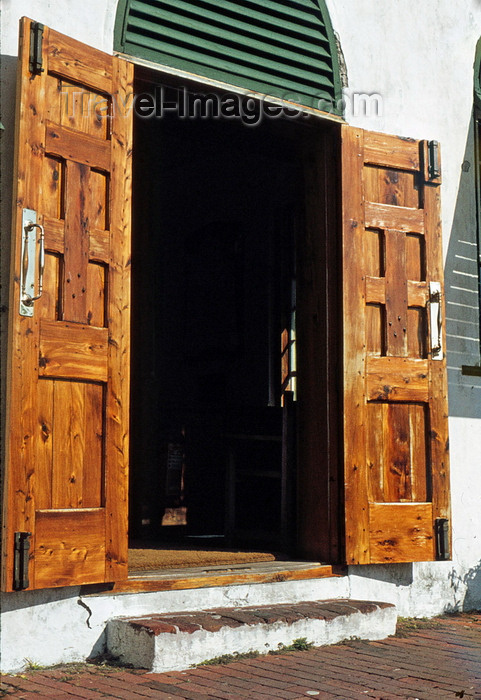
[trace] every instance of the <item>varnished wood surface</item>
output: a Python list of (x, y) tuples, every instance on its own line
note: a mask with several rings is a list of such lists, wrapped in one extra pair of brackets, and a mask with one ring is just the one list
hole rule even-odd
[[(38, 350), (37, 343), (38, 319), (18, 316), (20, 292), (19, 283), (22, 232), (22, 211), (23, 207), (40, 210), (39, 184), (42, 180), (42, 153), (44, 128), (40, 121), (31, 118), (32, 110), (26, 109), (26, 105), (33, 105), (37, 110), (40, 77), (29, 80), (22, 79), (28, 74), (29, 56), (29, 22), (22, 21), (20, 26), (19, 69), (17, 75), (17, 91), (15, 147), (15, 162), (16, 176), (13, 197), (10, 306), (9, 321), (8, 368), (6, 436), (6, 462), (3, 499), (4, 503), (2, 556), (2, 585), (4, 590), (11, 590), (13, 582), (14, 534), (17, 530), (31, 532), (34, 528), (36, 502), (33, 490), (33, 465), (36, 461), (36, 436), (37, 417), (35, 371)], [(35, 561), (30, 564), (30, 576), (34, 575)]]
[(399, 357), (389, 357), (367, 356), (366, 361), (366, 400), (382, 400), (427, 401), (429, 397), (428, 362), (423, 360)]
[[(109, 338), (108, 353), (109, 375), (109, 390), (106, 401), (106, 423), (105, 456), (107, 464), (105, 487), (106, 501), (106, 543), (107, 565), (106, 576), (109, 581), (127, 578), (128, 520), (129, 417), (130, 379), (130, 320), (131, 224), (132, 158), (132, 122), (124, 114), (120, 114), (118, 119), (114, 120), (112, 132), (111, 209), (110, 227), (109, 306)], [(133, 65), (122, 59), (113, 57), (113, 92), (119, 100), (125, 101), (133, 91)]]
[(397, 563), (419, 561), (432, 561), (435, 557), (433, 527), (433, 507), (431, 503), (377, 503), (370, 505), (369, 511), (370, 523), (370, 539), (371, 559), (372, 563)]
[(63, 127), (47, 122), (45, 142), (47, 151), (52, 154), (80, 164), (108, 171), (110, 170), (110, 145), (109, 141), (101, 140), (95, 137), (77, 131), (68, 127)]
[(368, 485), (366, 455), (367, 434), (364, 428), (365, 382), (366, 371), (365, 286), (360, 267), (364, 258), (363, 196), (364, 134), (362, 130), (342, 126), (342, 175), (343, 219), (342, 223), (343, 249), (343, 319), (344, 385), (343, 394), (344, 416), (344, 479), (345, 547), (347, 563), (369, 563)]
[(90, 86), (106, 93), (111, 92), (112, 69), (111, 56), (53, 30), (49, 30), (48, 59), (49, 69), (56, 74), (69, 77), (78, 85)]
[(127, 593), (168, 590), (183, 590), (199, 588), (262, 583), (272, 583), (288, 581), (303, 580), (336, 576), (331, 566), (318, 563), (296, 562), (271, 562), (267, 564), (240, 565), (227, 567), (196, 567), (189, 569), (185, 569), (151, 572), (141, 575), (137, 573), (131, 576), (126, 580), (115, 583), (108, 593)]
[(413, 232), (424, 232), (424, 216), (422, 210), (412, 208), (395, 206), (391, 204), (382, 204), (378, 202), (373, 202), (365, 201), (365, 223), (366, 227), (386, 229), (395, 229), (400, 231)]
[[(129, 358), (130, 188), (131, 114), (113, 110), (113, 99), (127, 100), (132, 91), (132, 66), (44, 27), (42, 49), (44, 71), (36, 77), (29, 74), (30, 19), (21, 20), (21, 70), (19, 74), (16, 167), (18, 173), (12, 263), (11, 351), (9, 361), (7, 454), (3, 586), (6, 591), (13, 587), (13, 544), (15, 531), (31, 531), (30, 588), (36, 588), (100, 582), (126, 576)], [(33, 318), (18, 315), (21, 226), (23, 206), (36, 210), (38, 223), (44, 223), (46, 253), (43, 296), (35, 302)]]
[(35, 582), (37, 587), (68, 586), (73, 581), (80, 585), (104, 580), (105, 568), (105, 517), (103, 509), (76, 511), (75, 516), (75, 527), (72, 527), (72, 513), (68, 511), (38, 511), (36, 519), (36, 542), (33, 554), (36, 561), (36, 577)]
[(40, 330), (39, 376), (71, 378), (105, 382), (108, 377), (108, 329), (61, 321), (52, 321), (42, 320)]
[(394, 168), (417, 171), (420, 166), (420, 151), (419, 142), (414, 139), (403, 138), (396, 136), (387, 134), (372, 132), (368, 132), (368, 138), (365, 143), (365, 152), (364, 159), (366, 163), (374, 164)]
[(430, 181), (425, 161), (426, 143), (344, 128), (345, 133), (343, 155), (345, 186), (343, 194), (344, 224), (343, 234), (344, 262), (344, 415), (346, 559), (350, 563), (419, 561), (435, 559), (434, 538), (435, 518), (450, 518), (449, 501), (446, 381), (445, 361), (432, 360), (428, 319), (429, 281), (443, 281), (439, 197), (439, 179)]

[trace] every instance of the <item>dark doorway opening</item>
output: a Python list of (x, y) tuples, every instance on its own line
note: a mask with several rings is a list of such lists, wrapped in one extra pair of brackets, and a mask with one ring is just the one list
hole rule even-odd
[[(146, 543), (175, 543), (186, 548), (198, 546), (248, 548), (292, 554), (295, 540), (295, 515), (296, 301), (296, 241), (302, 222), (303, 185), (296, 126), (266, 119), (251, 127), (232, 119), (181, 118), (173, 111), (158, 118), (136, 118), (134, 138), (132, 289), (132, 362), (130, 508), (130, 539)], [(154, 75), (142, 74), (136, 91), (154, 93)], [(178, 100), (174, 87), (164, 94)]]

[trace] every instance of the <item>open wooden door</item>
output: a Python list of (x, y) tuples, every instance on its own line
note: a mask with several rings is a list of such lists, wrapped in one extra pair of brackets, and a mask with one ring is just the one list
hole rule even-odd
[(405, 562), (450, 558), (449, 531), (449, 484), (446, 369), (444, 356), (443, 301), (443, 275), (439, 202), (440, 172), (438, 144), (383, 135), (343, 126), (342, 135), (344, 387), (344, 452), (346, 561), (351, 564)]
[(16, 174), (9, 339), (10, 343), (3, 553), (3, 590), (31, 589), (118, 580), (127, 576), (127, 502), (128, 468), (131, 134), (132, 64), (86, 46), (25, 18), (21, 19), (16, 144)]

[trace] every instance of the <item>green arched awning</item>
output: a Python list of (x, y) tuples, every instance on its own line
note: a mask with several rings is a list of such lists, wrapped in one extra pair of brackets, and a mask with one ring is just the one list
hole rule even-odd
[(229, 84), (244, 89), (278, 97), (310, 107), (339, 114), (341, 94), (341, 84), (335, 39), (324, 0), (284, 0), (280, 2), (268, 0), (135, 0), (119, 0), (114, 37), (114, 47), (116, 51)]

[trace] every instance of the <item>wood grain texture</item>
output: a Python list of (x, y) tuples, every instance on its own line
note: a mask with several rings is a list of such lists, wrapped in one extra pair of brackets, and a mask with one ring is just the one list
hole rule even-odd
[(47, 509), (52, 507), (53, 452), (54, 448), (53, 440), (54, 416), (54, 386), (52, 381), (43, 381), (38, 383), (37, 390), (37, 397), (38, 419), (36, 429), (36, 451), (37, 457), (35, 473), (35, 483), (36, 508)]
[(408, 349), (408, 356), (416, 358), (427, 358), (427, 316), (425, 306), (407, 308), (407, 327)]
[(60, 158), (49, 157), (45, 157), (44, 162), (42, 188), (44, 188), (43, 195), (44, 207), (43, 216), (54, 219), (61, 219), (63, 210), (63, 164)]
[(112, 65), (110, 56), (100, 51), (50, 29), (48, 48), (45, 63), (48, 67), (48, 71), (63, 76), (71, 78), (76, 84), (91, 88), (109, 94), (112, 88)]
[(376, 504), (369, 505), (371, 563), (395, 563), (421, 561), (430, 561), (434, 560), (433, 508), (431, 503), (394, 503)]
[(110, 233), (106, 230), (101, 230), (91, 229), (89, 239), (89, 258), (91, 261), (100, 262), (108, 264), (110, 257)]
[(63, 406), (64, 410), (54, 412), (52, 436), (53, 440), (52, 487), (52, 508), (65, 508), (100, 507), (102, 490), (102, 435), (103, 413), (102, 386), (83, 382), (59, 381), (47, 381), (42, 384), (53, 384), (54, 390), (55, 406)]
[(384, 455), (384, 440), (385, 436), (382, 427), (384, 423), (388, 404), (379, 402), (372, 402), (367, 405), (365, 413), (366, 439), (367, 485), (369, 502), (382, 502), (385, 500), (384, 493), (385, 484)]
[(369, 472), (369, 502), (401, 502), (414, 501), (425, 502), (429, 500), (428, 477), (429, 462), (426, 447), (426, 435), (428, 430), (426, 406), (420, 403), (408, 403), (368, 402), (366, 410), (367, 449), (367, 460)]
[(367, 360), (366, 375), (366, 400), (428, 401), (429, 396), (428, 361), (410, 358), (384, 357), (369, 356)]
[(427, 450), (427, 439), (429, 427), (428, 420), (428, 410), (426, 404), (411, 404), (409, 408), (410, 432), (411, 439), (410, 444), (411, 477), (412, 495), (412, 500), (421, 502), (431, 500), (432, 496), (430, 486), (430, 456)]
[(59, 86), (62, 98), (59, 102), (60, 110), (60, 115), (55, 121), (61, 125), (104, 139), (108, 137), (108, 125), (111, 112), (109, 97), (92, 91), (63, 79)]
[(102, 382), (107, 381), (108, 375), (108, 329), (60, 321), (50, 321), (42, 320), (39, 341), (39, 377), (58, 377)]
[(85, 449), (85, 384), (77, 382), (54, 381), (54, 402), (55, 406), (53, 426), (53, 446), (52, 508), (78, 508), (82, 506), (83, 500), (83, 473)]
[(421, 282), (425, 280), (426, 270), (426, 262), (424, 236), (420, 234), (409, 233), (405, 238), (406, 266), (406, 276), (408, 280)]
[(413, 139), (408, 139), (386, 134), (371, 132), (365, 132), (365, 152), (364, 159), (366, 163), (381, 166), (406, 170), (418, 171), (420, 167), (420, 153), (419, 142)]
[(43, 281), (42, 303), (38, 310), (39, 317), (53, 321), (57, 319), (60, 306), (60, 257), (47, 251), (45, 255), (45, 261)]
[(383, 458), (384, 466), (384, 501), (389, 502), (412, 500), (411, 471), (410, 436), (409, 405), (405, 403), (391, 403), (386, 405), (385, 418), (382, 424), (384, 439), (384, 454)]
[(386, 355), (386, 325), (385, 304), (366, 304), (365, 314), (366, 322), (366, 349), (367, 353), (382, 356)]
[(408, 344), (407, 339), (407, 307), (408, 303), (407, 294), (405, 232), (387, 229), (385, 233), (386, 237), (385, 305), (386, 311), (386, 352), (387, 356), (402, 357), (407, 355)]
[[(132, 114), (128, 115), (118, 113), (112, 124), (112, 162), (110, 188), (110, 253), (108, 323), (109, 331), (108, 357), (109, 371), (109, 390), (106, 397), (106, 424), (105, 457), (108, 467), (106, 472), (105, 495), (107, 513), (106, 548), (107, 563), (106, 574), (108, 581), (119, 580), (127, 577), (128, 545), (127, 541), (128, 521), (129, 414), (130, 370), (130, 306), (131, 228), (132, 138)], [(124, 102), (133, 91), (133, 65), (122, 59), (113, 57), (113, 93), (115, 98)]]
[[(366, 288), (365, 290), (367, 304), (374, 303), (386, 304), (386, 283), (385, 278), (366, 276), (365, 281)], [(419, 306), (420, 307), (425, 307), (429, 296), (428, 289), (428, 285), (424, 282), (418, 282), (407, 280), (407, 302), (409, 307)]]
[[(79, 585), (103, 581), (105, 577), (105, 509), (94, 509), (92, 510), (76, 510), (74, 514), (70, 510), (56, 511), (38, 511), (36, 517), (36, 538), (33, 556), (37, 564), (37, 574), (35, 582), (38, 588), (49, 587), (68, 586), (74, 581)], [(72, 517), (75, 517), (75, 528), (72, 528)]]
[[(4, 482), (4, 502), (2, 559), (2, 585), (4, 590), (12, 590), (13, 580), (14, 532), (19, 531), (34, 531), (36, 501), (34, 489), (34, 480), (36, 457), (36, 442), (35, 438), (38, 422), (38, 411), (36, 391), (36, 372), (38, 353), (38, 319), (19, 316), (19, 274), (21, 262), (22, 210), (25, 207), (41, 211), (41, 191), (38, 186), (43, 178), (44, 126), (41, 119), (35, 118), (34, 112), (41, 112), (41, 98), (44, 80), (40, 75), (28, 80), (21, 79), (28, 74), (29, 56), (29, 20), (22, 19), (20, 24), (19, 69), (17, 75), (17, 95), (14, 167), (16, 173), (13, 197), (10, 304), (12, 311), (9, 315), (9, 336), (7, 368), (6, 464)], [(35, 562), (29, 564), (29, 577), (35, 576)]]
[(86, 304), (86, 309), (87, 323), (92, 326), (101, 327), (106, 326), (106, 293), (108, 273), (106, 265), (90, 262), (87, 267)]
[[(102, 97), (112, 92), (112, 58), (44, 28), (43, 41), (44, 73), (33, 78), (28, 71), (30, 19), (21, 20), (20, 69), (18, 87), (15, 213), (12, 256), (12, 310), (10, 317), (11, 349), (9, 359), (7, 454), (3, 556), (5, 560), (2, 583), (5, 590), (13, 589), (13, 544), (15, 531), (32, 531), (32, 554), (29, 566), (30, 589), (104, 581), (107, 556), (117, 562), (127, 548), (126, 505), (127, 501), (129, 290), (123, 278), (131, 262), (127, 250), (130, 232), (130, 176), (122, 162), (131, 159), (131, 121), (122, 114), (116, 134), (116, 174), (111, 177), (111, 150), (115, 148), (105, 122), (100, 122), (99, 113), (78, 115), (71, 121), (62, 101), (62, 85), (77, 85), (82, 92)], [(45, 223), (46, 243), (45, 293), (35, 304), (33, 318), (18, 316), (21, 223), (22, 207), (35, 209), (39, 223)], [(110, 309), (105, 302), (113, 271), (120, 271), (121, 283), (113, 286)], [(125, 73), (117, 76), (118, 94), (131, 95), (132, 83), (121, 85)], [(110, 451), (105, 447), (108, 404), (113, 441)], [(96, 515), (86, 517), (85, 506), (100, 508)], [(117, 217), (111, 246), (109, 225)], [(54, 507), (67, 506), (60, 517)], [(118, 449), (123, 439), (123, 456), (119, 460)], [(107, 514), (110, 520), (108, 536), (105, 525)], [(80, 552), (87, 542), (88, 553)], [(70, 284), (70, 300), (65, 289)], [(113, 201), (118, 202), (112, 215)], [(125, 562), (121, 573), (126, 576)]]
[(45, 244), (46, 250), (57, 253), (63, 254), (64, 250), (64, 239), (65, 221), (60, 219), (49, 217), (44, 217)]
[[(370, 500), (367, 550), (362, 557), (346, 536), (347, 562), (417, 561), (434, 559), (434, 517), (449, 517), (447, 415), (445, 362), (433, 361), (428, 348), (428, 290), (430, 280), (442, 281), (441, 239), (438, 184), (423, 183), (424, 164), (418, 157), (425, 150), (422, 143), (388, 136), (364, 133), (363, 167), (355, 175), (348, 162), (346, 169), (351, 197), (355, 176), (362, 182), (361, 205), (351, 202), (355, 230), (359, 220), (366, 230), (365, 245), (355, 250), (353, 234), (344, 238), (352, 244), (353, 256), (344, 260), (344, 320), (347, 331), (344, 336), (344, 364), (351, 368), (344, 387), (344, 424), (346, 501), (346, 535), (356, 517), (365, 518), (366, 499)], [(363, 483), (357, 488), (360, 469), (349, 473), (349, 465), (362, 461), (362, 439), (350, 437), (355, 430), (365, 434), (365, 452), (367, 496), (362, 495)], [(424, 503), (424, 515), (413, 517), (413, 502)], [(363, 317), (365, 337), (355, 331), (358, 316)], [(383, 252), (379, 254), (374, 232), (383, 240)], [(364, 302), (357, 307), (350, 297), (359, 298), (365, 294)], [(364, 355), (365, 364), (353, 362), (356, 355)], [(361, 280), (359, 289), (349, 281), (353, 279)], [(419, 516), (423, 522), (416, 531)]]
[(424, 230), (424, 217), (423, 210), (365, 201), (365, 223), (367, 227), (386, 229), (394, 229), (410, 232), (415, 232), (422, 233)]
[[(429, 442), (432, 464), (432, 484), (433, 518), (451, 518), (450, 495), (448, 417), (447, 383), (446, 376), (446, 357), (441, 361), (431, 361), (430, 393), (432, 397), (430, 417), (431, 429), (429, 436)], [(439, 183), (425, 184), (424, 192), (425, 208), (426, 246), (427, 270), (427, 279), (443, 282), (443, 266), (440, 209), (440, 188)], [(442, 289), (442, 314), (445, 319), (445, 298), (443, 284)], [(443, 323), (443, 347), (446, 348), (446, 331)]]
[(45, 144), (46, 150), (49, 154), (102, 170), (107, 171), (110, 169), (110, 145), (109, 141), (100, 139), (77, 131), (68, 127), (63, 127), (46, 121), (45, 132)]
[(369, 530), (367, 489), (366, 432), (362, 427), (364, 423), (365, 399), (365, 285), (362, 269), (359, 264), (363, 259), (364, 226), (362, 177), (364, 165), (364, 135), (361, 130), (342, 126), (342, 186), (343, 208), (342, 232), (343, 262), (343, 306), (344, 328), (343, 348), (344, 368), (344, 426), (345, 542), (347, 563), (369, 563)]
[(366, 201), (384, 206), (397, 206), (405, 208), (410, 208), (413, 212), (419, 208), (420, 200), (415, 173), (392, 168), (384, 168), (365, 165), (363, 178), (364, 182), (364, 192)]
[(81, 323), (87, 323), (87, 274), (89, 250), (89, 220), (87, 207), (89, 192), (90, 172), (87, 166), (67, 160), (66, 167), (66, 193), (64, 249), (62, 317), (64, 321), (71, 321)]
[(133, 576), (126, 580), (116, 582), (107, 594), (124, 593), (134, 593), (170, 590), (184, 590), (200, 588), (265, 583), (272, 583), (288, 581), (304, 580), (339, 576), (333, 572), (333, 567), (329, 565), (319, 565), (293, 570), (276, 568), (273, 572), (245, 573), (239, 572), (228, 574), (220, 573), (216, 575), (205, 573), (201, 575), (197, 572), (185, 572), (185, 576), (170, 576), (165, 573), (161, 576), (145, 578)]

